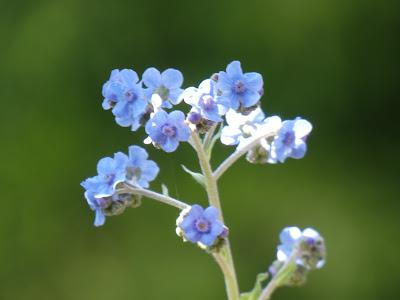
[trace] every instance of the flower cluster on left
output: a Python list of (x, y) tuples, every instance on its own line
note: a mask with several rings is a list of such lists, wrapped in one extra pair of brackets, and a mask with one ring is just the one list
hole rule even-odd
[(85, 188), (85, 197), (90, 207), (95, 213), (95, 226), (102, 226), (105, 222), (106, 216), (118, 215), (124, 211), (126, 207), (137, 207), (140, 203), (140, 196), (128, 193), (118, 193), (117, 190), (119, 187), (123, 187), (124, 183), (140, 188), (145, 188), (149, 187), (149, 183), (155, 179), (160, 169), (155, 162), (148, 159), (148, 153), (142, 148), (138, 146), (130, 146), (128, 155), (121, 152), (115, 153), (113, 158), (109, 157), (102, 158), (97, 165), (97, 175), (89, 178), (80, 184)]

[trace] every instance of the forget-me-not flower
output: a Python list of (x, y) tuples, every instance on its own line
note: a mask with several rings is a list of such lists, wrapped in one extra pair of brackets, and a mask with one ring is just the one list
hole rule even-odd
[(145, 92), (147, 98), (150, 100), (153, 94), (158, 94), (163, 101), (162, 108), (170, 108), (174, 105), (178, 104), (180, 101), (179, 95), (184, 91), (180, 88), (183, 82), (183, 76), (181, 72), (175, 69), (170, 68), (160, 73), (160, 71), (155, 68), (151, 67), (146, 70), (143, 75), (142, 80), (146, 87)]
[(110, 197), (114, 194), (117, 184), (125, 181), (126, 175), (126, 166), (128, 158), (124, 153), (119, 152), (114, 155), (114, 158), (107, 157), (103, 158), (98, 162), (97, 169), (98, 175), (87, 179), (80, 184), (85, 188), (85, 196), (89, 205), (96, 213), (95, 225), (99, 226), (104, 224), (105, 218), (101, 210), (110, 205)]
[(232, 109), (236, 110), (240, 108), (246, 108), (256, 105), (261, 96), (263, 88), (263, 80), (261, 75), (255, 72), (243, 73), (240, 62), (238, 61), (233, 61), (226, 67), (226, 72), (222, 71), (218, 73), (217, 89), (221, 94), (219, 97), (223, 102), (228, 101)]
[(222, 117), (228, 110), (231, 103), (222, 97), (216, 97), (215, 82), (210, 79), (206, 79), (200, 83), (199, 87), (197, 88), (192, 87), (185, 90), (181, 97), (185, 102), (193, 107), (192, 111), (200, 113), (202, 117), (209, 120), (214, 122), (218, 122), (222, 121)]
[(281, 243), (278, 247), (277, 256), (278, 261), (285, 262), (290, 258), (294, 251), (297, 251), (296, 263), (303, 266), (311, 269), (316, 268), (321, 268), (325, 263), (325, 247), (324, 240), (318, 232), (311, 228), (307, 228), (302, 231), (297, 227), (285, 227), (280, 234), (280, 239)]
[(145, 188), (149, 188), (149, 182), (154, 180), (159, 172), (159, 168), (155, 162), (151, 160), (148, 160), (148, 154), (146, 150), (141, 147), (133, 145), (129, 147), (129, 158), (127, 162), (126, 169), (126, 182), (138, 187)]
[(212, 206), (207, 207), (209, 208), (204, 209), (199, 205), (196, 204), (187, 209), (182, 212), (180, 216), (177, 220), (177, 233), (183, 233), (184, 239), (188, 240), (193, 243), (200, 243), (208, 247), (210, 247), (214, 245), (218, 237), (219, 237), (223, 234), (225, 230), (224, 225), (219, 218), (219, 213), (217, 209)]
[(140, 121), (147, 108), (148, 102), (145, 98), (145, 94), (136, 72), (129, 69), (120, 70), (113, 70), (109, 79), (103, 86), (103, 94), (104, 98), (103, 105), (103, 109), (110, 109), (111, 107), (117, 123), (121, 126), (126, 127), (130, 127), (133, 131), (138, 129), (140, 126)]
[(176, 150), (178, 146), (180, 141), (188, 141), (191, 133), (189, 128), (185, 121), (185, 115), (180, 111), (173, 111), (168, 114), (168, 113), (162, 110), (158, 110), (147, 123), (145, 127), (146, 132), (153, 143), (154, 143), (165, 151), (168, 152), (172, 152)]
[(306, 139), (312, 129), (311, 123), (306, 120), (300, 118), (296, 118), (295, 120), (284, 121), (277, 135), (274, 139), (271, 145), (270, 149), (270, 153), (268, 163), (275, 163), (280, 162), (282, 163), (289, 157), (297, 159), (303, 158), (307, 150)]

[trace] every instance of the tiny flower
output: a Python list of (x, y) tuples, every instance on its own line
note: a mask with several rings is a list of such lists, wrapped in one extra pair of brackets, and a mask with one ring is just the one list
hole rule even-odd
[(175, 69), (170, 68), (161, 73), (157, 69), (153, 68), (148, 68), (143, 75), (143, 82), (146, 87), (145, 92), (148, 99), (152, 99), (151, 98), (153, 94), (158, 94), (163, 101), (162, 107), (166, 108), (170, 108), (172, 107), (171, 103), (175, 105), (179, 103), (179, 96), (184, 90), (180, 88), (183, 82), (183, 76), (181, 72)]
[(263, 80), (260, 74), (255, 72), (243, 73), (241, 66), (239, 61), (232, 61), (227, 67), (225, 72), (223, 71), (219, 72), (218, 76), (217, 89), (221, 92), (220, 101), (226, 102), (230, 103), (230, 107), (235, 110), (239, 109), (240, 107), (247, 108), (255, 105), (259, 100), (261, 96), (261, 92), (263, 91)]
[(185, 121), (185, 115), (180, 111), (173, 111), (169, 114), (162, 110), (158, 110), (147, 123), (145, 127), (146, 132), (153, 143), (154, 143), (165, 151), (168, 152), (172, 152), (176, 150), (178, 146), (180, 141), (188, 141), (191, 133), (189, 128)]
[(303, 158), (307, 150), (306, 139), (312, 129), (312, 125), (306, 120), (299, 118), (294, 119), (296, 120), (284, 121), (282, 124), (282, 126), (274, 140), (271, 145), (269, 158), (268, 162), (273, 163), (279, 162), (283, 162), (289, 157), (297, 159)]
[(177, 220), (177, 232), (183, 234), (183, 238), (193, 243), (198, 243), (207, 247), (210, 247), (214, 245), (219, 237), (223, 238), (222, 235), (226, 235), (227, 231), (219, 217), (219, 212), (214, 206), (210, 206), (204, 210), (200, 205), (194, 205), (183, 211)]
[(202, 81), (198, 88), (194, 88), (192, 87), (185, 90), (181, 96), (187, 104), (191, 105), (197, 112), (201, 114), (204, 118), (214, 122), (218, 122), (223, 121), (221, 117), (229, 110), (230, 102), (225, 99), (220, 97), (216, 97), (215, 90), (215, 81), (208, 79), (203, 81)]
[(89, 205), (96, 213), (95, 226), (100, 226), (104, 224), (105, 218), (102, 210), (109, 206), (112, 201), (110, 197), (114, 194), (117, 184), (123, 182), (125, 178), (126, 171), (125, 171), (128, 158), (125, 154), (119, 152), (114, 155), (114, 158), (107, 157), (100, 160), (97, 166), (98, 175), (87, 179), (80, 184), (86, 189), (85, 196)]
[(226, 117), (227, 125), (222, 130), (221, 138), (221, 142), (226, 145), (236, 145), (240, 143), (247, 138), (251, 137), (255, 133), (257, 129), (256, 124), (261, 124), (265, 118), (265, 116), (261, 108), (258, 108), (247, 115), (244, 115), (235, 111), (231, 109), (226, 113)]
[(138, 187), (145, 188), (149, 187), (149, 182), (155, 179), (159, 171), (157, 164), (153, 161), (147, 159), (148, 155), (144, 149), (138, 146), (129, 146), (129, 156), (119, 152), (114, 154), (114, 158), (107, 157), (100, 160), (97, 166), (98, 175), (87, 179), (80, 184), (85, 188), (85, 197), (91, 209), (95, 211), (96, 215), (95, 220), (95, 226), (100, 226), (104, 224), (105, 220), (105, 216), (110, 216), (122, 213), (126, 207), (137, 207), (140, 203), (140, 196), (129, 194), (117, 194), (116, 189), (119, 184), (125, 182)]
[(126, 182), (130, 183), (130, 184), (144, 188), (149, 188), (149, 182), (154, 180), (159, 172), (159, 168), (155, 162), (151, 160), (148, 160), (148, 154), (146, 150), (138, 146), (129, 146), (129, 159), (126, 166)]
[(113, 70), (109, 80), (103, 86), (103, 94), (104, 98), (103, 105), (103, 109), (110, 109), (111, 107), (117, 123), (121, 126), (126, 127), (130, 127), (133, 131), (138, 129), (140, 126), (140, 120), (142, 116), (146, 111), (147, 105), (147, 101), (144, 96), (144, 92), (138, 77), (137, 73), (132, 70), (126, 69), (120, 70)]
[(307, 228), (302, 231), (297, 227), (288, 227), (283, 229), (280, 235), (280, 239), (281, 243), (278, 247), (277, 256), (278, 261), (283, 262), (287, 261), (290, 258), (294, 251), (296, 251), (296, 264), (309, 269), (321, 268), (325, 263), (325, 258), (326, 254), (324, 241), (318, 232), (311, 228)]

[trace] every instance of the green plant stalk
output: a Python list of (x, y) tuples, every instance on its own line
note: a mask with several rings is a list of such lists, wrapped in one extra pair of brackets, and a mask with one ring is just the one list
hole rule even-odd
[[(197, 132), (193, 132), (191, 138), (191, 143), (195, 150), (199, 159), (200, 166), (205, 180), (205, 185), (210, 205), (214, 206), (219, 210), (221, 219), (223, 222), (223, 215), (218, 190), (216, 178), (213, 175), (210, 163), (200, 138)], [(226, 244), (222, 248), (219, 253), (214, 254), (214, 257), (219, 265), (224, 275), (226, 289), (229, 300), (240, 300), (240, 293), (235, 270), (233, 260), (229, 239), (226, 237)]]
[(269, 300), (275, 290), (286, 283), (289, 278), (290, 280), (290, 278), (296, 270), (296, 260), (298, 256), (298, 251), (299, 250), (295, 249), (289, 258), (274, 277), (271, 280), (268, 284), (263, 290), (261, 294), (258, 299), (259, 300)]

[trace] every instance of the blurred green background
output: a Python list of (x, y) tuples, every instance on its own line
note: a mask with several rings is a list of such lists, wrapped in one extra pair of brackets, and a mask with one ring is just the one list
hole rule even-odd
[[(241, 159), (221, 180), (220, 188), (226, 220), (231, 230), (231, 240), (242, 291), (251, 289), (256, 274), (265, 270), (274, 258), (279, 232), (286, 225), (314, 226), (326, 237), (329, 254), (326, 268), (312, 274), (306, 287), (280, 289), (273, 299), (364, 299), (400, 299), (399, 230), (399, 151), (398, 118), (399, 1), (316, 0), (212, 1), (53, 1), (0, 1), (0, 90), (1, 184), (2, 191), (0, 217), (0, 300), (33, 299), (225, 299), (222, 275), (210, 257), (192, 245), (183, 243), (175, 236), (174, 225), (178, 211), (150, 200), (118, 217), (110, 218), (102, 229), (93, 227), (93, 215), (86, 203), (79, 183), (86, 177), (95, 175), (95, 167), (99, 158), (127, 149), (130, 144), (140, 144), (144, 136), (143, 130), (135, 133), (116, 125), (110, 112), (101, 110), (101, 87), (112, 69), (129, 67), (141, 74), (149, 66), (178, 68), (185, 74), (185, 86), (194, 85), (234, 59), (241, 60), (244, 70), (263, 73), (265, 84), (264, 111), (287, 118), (303, 115), (315, 125), (309, 141), (309, 152), (302, 161), (288, 160), (286, 164), (254, 166)], [(152, 187), (158, 191), (162, 182), (166, 183), (174, 197), (205, 204), (205, 192), (179, 168), (182, 163), (193, 169), (198, 168), (193, 153), (187, 144), (171, 155), (147, 146), (152, 158), (161, 165), (161, 173)], [(214, 167), (233, 149), (219, 145), (215, 150)]]

